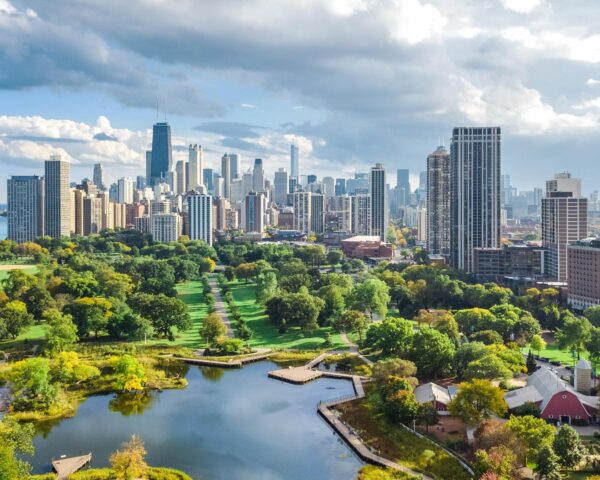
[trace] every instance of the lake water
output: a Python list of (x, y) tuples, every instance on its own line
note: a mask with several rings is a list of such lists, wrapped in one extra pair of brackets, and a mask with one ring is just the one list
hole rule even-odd
[(352, 394), (351, 381), (323, 379), (301, 386), (295, 386), (267, 378), (267, 371), (277, 368), (272, 362), (258, 362), (237, 370), (208, 369), (204, 367), (191, 367), (187, 373), (188, 387), (183, 390), (169, 390), (146, 397), (147, 405), (126, 396), (105, 395), (92, 397), (81, 404), (75, 417), (42, 427), (44, 431), (34, 438), (36, 453), (32, 461), (36, 473), (49, 472), (52, 457), (93, 452), (93, 466), (107, 466), (109, 455), (134, 433), (143, 437), (148, 453), (147, 460), (150, 465), (179, 468), (198, 480), (353, 480), (362, 463), (315, 412), (319, 401)]

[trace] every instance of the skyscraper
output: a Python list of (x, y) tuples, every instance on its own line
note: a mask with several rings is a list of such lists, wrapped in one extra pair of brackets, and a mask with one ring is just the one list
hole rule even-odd
[(188, 227), (189, 235), (191, 240), (204, 240), (207, 244), (212, 245), (213, 216), (212, 197), (206, 193), (204, 186), (201, 191), (197, 191), (187, 196), (188, 208)]
[(127, 177), (123, 177), (118, 180), (118, 196), (117, 203), (125, 204), (129, 204), (133, 203), (133, 189), (134, 183), (132, 178)]
[(312, 193), (310, 195), (310, 232), (317, 234), (322, 234), (324, 230), (324, 194)]
[(500, 237), (501, 197), (500, 186), (501, 164), (501, 127), (459, 127), (453, 129), (451, 148), (451, 265), (468, 272), (473, 272), (473, 249), (479, 247), (496, 248), (500, 247)]
[(370, 175), (371, 218), (371, 235), (378, 236), (385, 242), (388, 224), (388, 206), (386, 190), (386, 175), (385, 168), (379, 163), (371, 168)]
[(300, 174), (299, 169), (299, 151), (298, 147), (292, 143), (290, 151), (290, 174), (291, 178), (299, 179)]
[(450, 155), (444, 146), (440, 146), (431, 154), (427, 158), (427, 248), (430, 254), (450, 255), (450, 224), (451, 204), (450, 200), (451, 190), (451, 180)]
[(262, 233), (264, 229), (265, 225), (266, 199), (263, 193), (256, 192), (251, 192), (246, 195), (244, 205), (244, 229), (246, 233)]
[(226, 199), (230, 197), (231, 170), (231, 157), (226, 154), (221, 157), (221, 176), (223, 179), (223, 195)]
[(152, 215), (150, 222), (151, 233), (154, 241), (167, 243), (168, 242), (174, 242), (178, 240), (181, 235), (182, 225), (181, 216), (176, 213), (162, 213), (160, 214)]
[(166, 179), (168, 173), (172, 168), (172, 160), (171, 131), (168, 122), (158, 122), (153, 127), (153, 132), (150, 175), (150, 184), (152, 185)]
[(176, 174), (176, 183), (175, 194), (182, 194), (186, 193), (187, 189), (187, 175), (186, 175), (189, 171), (189, 165), (183, 160), (178, 160), (175, 168)]
[(58, 155), (53, 155), (50, 160), (45, 161), (44, 193), (45, 197), (44, 201), (45, 211), (44, 215), (45, 219), (45, 235), (52, 237), (69, 236), (71, 227), (71, 197), (69, 181), (70, 177), (70, 163), (64, 160)]
[(281, 167), (274, 175), (274, 202), (278, 205), (282, 206), (287, 204), (287, 199), (289, 191), (289, 184), (288, 173)]
[(371, 197), (367, 194), (361, 194), (357, 195), (351, 196), (352, 224), (352, 233), (356, 235), (371, 235)]
[(44, 211), (43, 207), (44, 191), (44, 183), (43, 178), (36, 176), (12, 176), (7, 182), (7, 198), (8, 204), (7, 217), (8, 225), (8, 239), (18, 243), (29, 242), (33, 242), (38, 236), (43, 236), (44, 228)]
[(260, 192), (264, 191), (265, 187), (265, 183), (263, 163), (262, 159), (258, 158), (254, 161), (253, 176), (253, 190), (256, 192)]
[(344, 178), (336, 178), (335, 183), (335, 196), (339, 196), (347, 194), (346, 193), (346, 179)]
[(568, 245), (586, 237), (588, 233), (587, 198), (581, 197), (581, 183), (580, 179), (572, 177), (570, 173), (565, 172), (555, 175), (554, 179), (546, 181), (546, 195), (542, 200), (542, 240), (544, 247), (546, 247), (545, 264), (546, 275), (554, 280), (563, 282), (568, 280)]
[(231, 180), (233, 180), (239, 178), (241, 174), (240, 159), (240, 158), (239, 154), (229, 154), (230, 160), (230, 170)]
[(203, 171), (203, 182), (209, 192), (213, 192), (214, 190), (213, 177), (213, 169), (209, 168), (203, 168), (202, 173)]
[(104, 182), (104, 175), (102, 163), (96, 163), (95, 165), (94, 163), (93, 178), (93, 183), (97, 186), (99, 190), (103, 191), (107, 189), (106, 188)]
[(328, 198), (333, 197), (335, 194), (335, 181), (333, 177), (327, 176), (323, 178), (322, 183), (323, 190), (322, 193)]
[(188, 177), (186, 183), (186, 190), (193, 190), (206, 183), (203, 177), (203, 151), (201, 146), (196, 144), (189, 144), (188, 163)]
[(151, 186), (152, 185), (151, 181), (152, 163), (152, 152), (153, 151), (149, 150), (145, 152), (146, 172), (145, 178), (147, 185)]
[(409, 169), (399, 169), (397, 170), (396, 205), (398, 207), (402, 207), (410, 205), (410, 191), (411, 191), (409, 179)]
[(310, 232), (311, 226), (311, 215), (312, 211), (311, 206), (311, 192), (296, 192), (292, 194), (293, 218), (293, 228), (304, 233)]

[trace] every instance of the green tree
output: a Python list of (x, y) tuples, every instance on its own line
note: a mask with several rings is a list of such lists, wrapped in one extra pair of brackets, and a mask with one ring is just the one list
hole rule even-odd
[(67, 305), (64, 311), (71, 315), (73, 320), (77, 327), (79, 337), (88, 337), (92, 332), (96, 336), (105, 331), (108, 324), (108, 320), (112, 314), (112, 309), (113, 305), (111, 301), (102, 297), (82, 297)]
[(556, 333), (557, 346), (562, 349), (568, 349), (576, 352), (578, 360), (580, 357), (580, 352), (584, 349), (585, 345), (591, 338), (591, 324), (586, 318), (578, 318), (569, 313), (565, 316), (563, 325)]
[(365, 337), (364, 346), (376, 350), (381, 350), (382, 356), (400, 356), (408, 352), (412, 343), (413, 331), (413, 326), (409, 321), (399, 318), (387, 318), (379, 323), (370, 324)]
[(343, 253), (339, 250), (331, 250), (327, 253), (326, 258), (329, 265), (335, 266), (342, 262), (343, 257)]
[(318, 297), (324, 301), (324, 307), (320, 313), (320, 323), (324, 324), (331, 319), (335, 320), (335, 319), (340, 317), (345, 308), (344, 290), (340, 287), (335, 285), (327, 285), (320, 288), (317, 293)]
[(478, 424), (482, 419), (489, 418), (493, 415), (503, 416), (507, 410), (507, 406), (503, 396), (502, 390), (495, 386), (488, 380), (475, 379), (471, 382), (464, 382), (459, 385), (458, 392), (452, 400), (449, 406), (449, 410), (452, 415), (459, 416), (466, 424)]
[(256, 281), (256, 299), (259, 304), (264, 305), (268, 299), (274, 296), (277, 292), (277, 278), (275, 272), (271, 271), (267, 271), (258, 275)]
[(481, 308), (473, 308), (469, 309), (458, 310), (455, 314), (455, 318), (462, 332), (463, 332), (469, 335), (479, 330), (487, 330), (489, 326), (494, 324), (495, 318), (493, 314), (489, 310)]
[(471, 341), (473, 342), (463, 343), (457, 348), (454, 359), (454, 364), (456, 372), (459, 378), (464, 379), (466, 370), (471, 362), (478, 360), (487, 355), (489, 351), (483, 343), (476, 341)]
[(118, 390), (130, 392), (143, 390), (146, 380), (146, 375), (143, 365), (133, 356), (126, 354), (114, 360), (115, 384)]
[(378, 314), (382, 318), (387, 314), (387, 306), (390, 301), (389, 288), (385, 282), (376, 278), (369, 278), (353, 287), (350, 298), (350, 302), (353, 306), (353, 308), (368, 312), (369, 315), (372, 319), (374, 313)]
[(333, 327), (337, 332), (357, 332), (361, 341), (363, 337), (363, 332), (367, 324), (367, 319), (363, 312), (355, 310), (347, 310), (335, 319), (334, 318)]
[(436, 425), (439, 420), (439, 416), (437, 411), (434, 406), (430, 403), (424, 403), (419, 405), (416, 417), (417, 424), (422, 425), (426, 427), (426, 431), (428, 431), (429, 426)]
[(541, 480), (559, 480), (563, 478), (560, 472), (559, 458), (555, 453), (550, 445), (546, 444), (540, 448), (537, 454), (537, 458), (535, 470), (537, 477)]
[(14, 300), (8, 302), (0, 308), (0, 339), (10, 337), (14, 339), (27, 327), (33, 324), (33, 316), (27, 312), (27, 308), (24, 302), (18, 300)]
[(372, 367), (372, 376), (380, 383), (386, 381), (390, 376), (403, 377), (412, 377), (416, 376), (417, 368), (415, 364), (411, 361), (399, 358), (390, 358), (377, 361)]
[(584, 314), (585, 318), (586, 318), (590, 321), (592, 325), (596, 327), (600, 327), (600, 306), (592, 306), (585, 309)]
[(45, 410), (55, 403), (58, 393), (58, 389), (51, 383), (50, 370), (50, 363), (48, 359), (42, 358), (31, 358), (14, 363), (8, 374), (8, 378), (11, 382), (14, 395), (13, 407), (17, 410), (23, 410), (36, 409)]
[(71, 315), (63, 314), (56, 309), (51, 309), (45, 312), (44, 317), (48, 324), (48, 328), (46, 334), (46, 349), (51, 353), (57, 353), (65, 349), (74, 344), (78, 341), (77, 328), (73, 321)]
[(156, 334), (166, 338), (172, 342), (175, 338), (175, 333), (174, 328), (181, 332), (187, 330), (193, 325), (186, 306), (180, 299), (167, 296), (163, 294), (153, 295), (142, 293), (137, 293), (130, 298), (129, 302), (133, 309), (151, 322), (153, 328)]
[(410, 355), (411, 360), (416, 364), (419, 374), (424, 377), (436, 377), (440, 375), (444, 376), (450, 374), (455, 353), (455, 346), (448, 336), (430, 327), (423, 326), (414, 335)]
[(547, 344), (546, 343), (541, 336), (542, 335), (533, 335), (530, 340), (529, 345), (533, 350), (537, 352), (538, 356), (539, 356), (541, 351), (545, 349)]
[(499, 357), (491, 353), (488, 353), (482, 357), (469, 363), (464, 373), (464, 377), (469, 380), (476, 379), (485, 379), (492, 380), (509, 378), (512, 374), (511, 370), (506, 365)]
[(243, 263), (238, 265), (235, 270), (235, 274), (238, 279), (244, 279), (247, 284), (248, 280), (255, 277), (258, 272), (258, 268), (256, 263)]
[(555, 428), (542, 419), (531, 416), (519, 416), (511, 415), (506, 425), (527, 448), (526, 457), (535, 457), (543, 447), (552, 445), (555, 437)]
[(219, 338), (226, 334), (227, 328), (217, 313), (211, 313), (204, 320), (200, 329), (200, 335), (209, 345), (214, 346)]
[(585, 448), (582, 444), (579, 434), (569, 425), (563, 425), (558, 431), (553, 443), (553, 448), (558, 457), (560, 464), (567, 469), (573, 469), (580, 463), (586, 453)]
[(32, 423), (19, 423), (15, 420), (9, 417), (5, 417), (0, 423), (0, 480), (10, 480), (25, 479), (29, 478), (29, 474), (31, 467), (26, 461), (19, 459), (18, 454), (27, 454), (32, 455), (34, 452), (32, 441), (35, 431), (34, 427)]
[(595, 368), (600, 361), (600, 327), (591, 327), (589, 340), (586, 342), (585, 347), (589, 352), (590, 360)]
[(387, 414), (394, 422), (401, 423), (410, 423), (416, 418), (419, 411), (419, 404), (417, 401), (413, 392), (406, 390), (399, 390), (387, 396), (384, 403), (384, 409)]

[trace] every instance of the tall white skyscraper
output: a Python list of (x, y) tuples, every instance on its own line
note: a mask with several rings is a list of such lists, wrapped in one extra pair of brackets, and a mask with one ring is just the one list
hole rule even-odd
[(187, 196), (188, 208), (188, 226), (189, 235), (191, 240), (202, 240), (212, 246), (213, 216), (212, 197), (205, 193), (205, 189), (201, 192), (195, 192)]
[(554, 280), (563, 282), (568, 280), (568, 245), (588, 236), (588, 199), (581, 196), (581, 181), (577, 178), (573, 178), (567, 171), (556, 175), (553, 179), (546, 182), (546, 195), (542, 200), (542, 239), (543, 245), (546, 249), (545, 262), (546, 275)]
[(7, 182), (7, 200), (8, 239), (18, 243), (33, 242), (38, 236), (43, 236), (44, 228), (44, 179), (38, 176), (12, 176)]
[(298, 147), (294, 144), (292, 144), (290, 150), (290, 173), (291, 177), (299, 180), (300, 173), (299, 168), (299, 151)]
[(264, 191), (265, 187), (265, 177), (264, 172), (263, 163), (262, 159), (258, 158), (254, 160), (253, 177), (253, 191), (258, 192)]
[(228, 199), (230, 196), (231, 170), (231, 157), (226, 154), (221, 157), (221, 176), (223, 180), (223, 196)]
[(118, 180), (118, 203), (125, 204), (129, 204), (133, 203), (134, 183), (133, 179), (129, 177), (123, 177)]
[(203, 176), (203, 171), (204, 167), (203, 162), (203, 151), (201, 146), (196, 144), (192, 145), (189, 145), (188, 166), (188, 176), (186, 184), (186, 190), (193, 190), (202, 185), (204, 185)]
[(44, 192), (45, 198), (45, 235), (52, 237), (69, 236), (71, 228), (71, 206), (70, 177), (70, 163), (59, 156), (61, 155), (53, 155), (50, 160), (45, 162)]
[(369, 181), (370, 185), (371, 209), (371, 235), (378, 236), (385, 242), (388, 224), (388, 208), (386, 184), (386, 175), (385, 168), (379, 163), (370, 169), (370, 177)]
[(187, 176), (189, 165), (183, 160), (177, 161), (175, 169), (176, 173), (176, 183), (175, 194), (182, 194), (186, 193), (187, 189)]
[(500, 189), (501, 161), (501, 127), (461, 127), (453, 129), (451, 148), (451, 265), (468, 272), (473, 272), (474, 248), (484, 247), (491, 248), (499, 248), (501, 236), (501, 193)]
[(288, 173), (281, 167), (274, 175), (274, 202), (278, 205), (282, 206), (287, 204), (287, 198), (289, 191), (289, 182)]

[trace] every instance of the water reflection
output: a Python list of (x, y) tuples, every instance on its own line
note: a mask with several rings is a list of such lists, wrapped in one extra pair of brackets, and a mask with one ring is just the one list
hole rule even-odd
[(148, 409), (151, 407), (158, 392), (139, 392), (137, 393), (119, 393), (109, 402), (108, 407), (111, 411), (120, 413), (124, 416), (135, 415), (141, 415)]
[(201, 371), (202, 377), (210, 381), (217, 382), (222, 378), (225, 372), (225, 369), (221, 368), (201, 366), (197, 368)]

